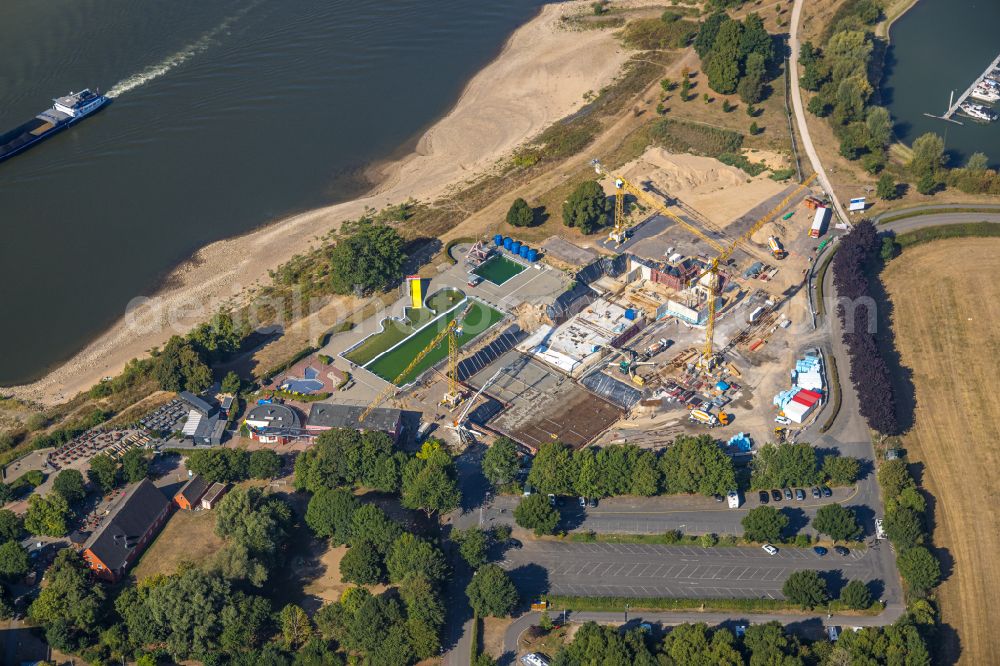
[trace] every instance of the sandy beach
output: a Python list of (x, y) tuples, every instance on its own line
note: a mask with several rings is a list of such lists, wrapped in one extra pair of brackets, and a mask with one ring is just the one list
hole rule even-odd
[(587, 9), (586, 1), (546, 5), (534, 19), (515, 31), (498, 57), (468, 83), (456, 106), (423, 135), (412, 154), (383, 168), (378, 188), (362, 198), (290, 217), (242, 236), (207, 245), (170, 275), (160, 292), (147, 298), (140, 294), (118, 322), (63, 365), (35, 383), (3, 389), (3, 393), (47, 404), (65, 401), (105, 377), (117, 374), (130, 359), (143, 356), (152, 348), (163, 344), (171, 335), (182, 334), (226, 302), (238, 301), (250, 288), (269, 282), (268, 272), (308, 248), (343, 220), (359, 217), (367, 207), (379, 208), (412, 199), (429, 203), (450, 189), (490, 169), (505, 155), (552, 123), (581, 107), (584, 94), (608, 84), (620, 70), (628, 56), (609, 31), (568, 31), (560, 27), (560, 17)]

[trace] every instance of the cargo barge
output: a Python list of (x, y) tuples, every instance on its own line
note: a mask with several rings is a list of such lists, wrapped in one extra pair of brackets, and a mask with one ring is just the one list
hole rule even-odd
[(76, 93), (71, 92), (67, 95), (53, 100), (54, 104), (51, 108), (39, 114), (33, 119), (12, 130), (0, 135), (0, 162), (4, 161), (96, 112), (111, 101), (107, 96), (86, 89)]

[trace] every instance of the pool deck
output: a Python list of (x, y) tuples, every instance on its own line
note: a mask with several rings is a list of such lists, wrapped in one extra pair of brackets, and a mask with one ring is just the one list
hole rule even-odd
[[(444, 262), (436, 267), (437, 273), (426, 287), (426, 293), (432, 294), (445, 287), (457, 289), (505, 314), (509, 314), (522, 303), (549, 304), (569, 286), (569, 276), (544, 264), (538, 264), (541, 268), (531, 266), (500, 286), (485, 280), (475, 287), (468, 287), (470, 267), (461, 262), (454, 265)], [(341, 353), (357, 344), (367, 337), (381, 330), (381, 323), (387, 316), (403, 317), (405, 308), (411, 303), (404, 287), (399, 293), (399, 298), (389, 307), (377, 313), (349, 331), (332, 336), (327, 345), (319, 352), (333, 357), (335, 366), (351, 374), (356, 383), (350, 390), (335, 393), (332, 399), (339, 403), (354, 401), (362, 405), (372, 399), (387, 383), (384, 379), (341, 357)], [(455, 256), (464, 256), (467, 247), (459, 246), (454, 249)]]

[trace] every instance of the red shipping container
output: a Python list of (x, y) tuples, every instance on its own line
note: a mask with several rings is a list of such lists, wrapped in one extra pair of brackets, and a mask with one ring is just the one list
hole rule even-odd
[(798, 394), (792, 398), (792, 401), (807, 407), (811, 407), (815, 404), (815, 400), (811, 402), (807, 400), (802, 398)]
[(815, 391), (806, 389), (799, 390), (799, 395), (807, 396), (816, 401), (822, 400), (822, 394)]

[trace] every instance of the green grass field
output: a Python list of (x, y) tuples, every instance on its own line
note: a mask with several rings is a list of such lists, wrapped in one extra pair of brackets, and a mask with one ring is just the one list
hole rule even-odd
[[(388, 381), (394, 381), (443, 328), (465, 309), (460, 307), (455, 309), (421, 330), (391, 352), (384, 355), (365, 368)], [(462, 325), (462, 331), (458, 338), (459, 346), (464, 345), (504, 318), (502, 313), (477, 301), (472, 301), (472, 306)], [(402, 386), (412, 381), (423, 372), (447, 356), (447, 342), (443, 339), (409, 374), (399, 380), (398, 385)]]
[(473, 271), (473, 273), (494, 284), (501, 285), (525, 270), (525, 266), (517, 262), (513, 261), (502, 255), (495, 255)]
[(408, 307), (404, 309), (404, 321), (387, 317), (380, 322), (383, 330), (379, 333), (370, 336), (349, 352), (343, 356), (356, 364), (363, 366), (382, 353), (405, 339), (415, 331), (455, 305), (465, 297), (463, 292), (453, 289), (442, 289), (425, 299), (425, 307), (420, 309)]

